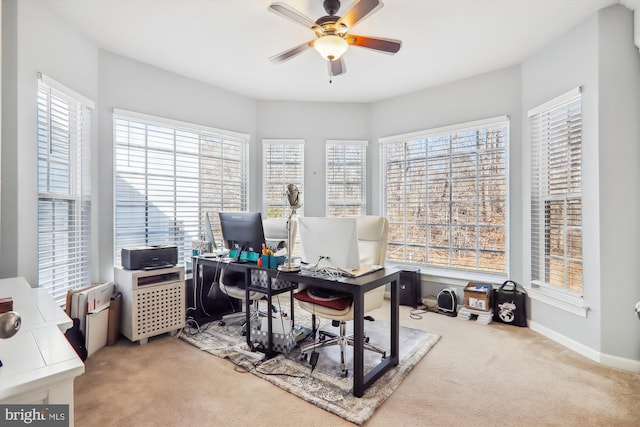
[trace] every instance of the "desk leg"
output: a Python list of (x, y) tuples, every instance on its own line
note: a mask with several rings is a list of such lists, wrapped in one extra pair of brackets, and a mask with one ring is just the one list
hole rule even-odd
[[(355, 339), (358, 335), (354, 339), (354, 396), (359, 397), (363, 395), (365, 389), (378, 379), (392, 367), (397, 366), (399, 362), (399, 279), (397, 274), (396, 279), (391, 281), (391, 307), (390, 311), (391, 321), (389, 333), (390, 339), (390, 354), (377, 365), (364, 375), (362, 364), (358, 365), (358, 355), (360, 355), (362, 361), (363, 350), (362, 349), (363, 343)], [(364, 313), (355, 309), (362, 306), (362, 301), (358, 299), (359, 304), (356, 304), (356, 296), (354, 295), (354, 331), (361, 331), (356, 333), (362, 338), (364, 334), (360, 328), (357, 321), (363, 318)], [(362, 324), (362, 319), (359, 323)]]
[(396, 367), (399, 363), (399, 278), (390, 282), (391, 300), (391, 355), (391, 364)]
[(252, 349), (251, 336), (251, 326), (250, 322), (251, 310), (251, 305), (252, 303), (249, 297), (250, 292), (249, 290), (249, 286), (251, 282), (250, 271), (249, 269), (245, 269), (245, 310), (246, 312), (245, 317), (246, 339), (247, 344), (250, 350)]
[(267, 342), (268, 344), (267, 349), (267, 353), (268, 357), (271, 357), (273, 350), (273, 338), (272, 334), (273, 330), (272, 323), (272, 292), (271, 285), (272, 281), (270, 275), (267, 278), (268, 281), (267, 286), (267, 297), (268, 301), (267, 306), (267, 313), (268, 337)]
[(364, 392), (364, 296), (362, 292), (353, 295), (354, 303), (354, 349), (353, 347), (354, 357), (353, 386), (353, 394), (357, 397), (361, 397)]
[(291, 326), (293, 327), (295, 326), (294, 302), (295, 304), (294, 295), (294, 291), (295, 290), (291, 289), (290, 294), (290, 314)]

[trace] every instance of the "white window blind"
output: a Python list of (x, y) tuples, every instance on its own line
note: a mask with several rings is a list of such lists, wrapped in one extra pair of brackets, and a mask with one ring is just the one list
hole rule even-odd
[(115, 182), (114, 244), (116, 264), (120, 264), (120, 252), (123, 247), (146, 245), (172, 244), (178, 247), (178, 262), (182, 263), (191, 253), (192, 241), (205, 236), (204, 215), (208, 212), (217, 244), (222, 247), (222, 236), (219, 223), (218, 211), (246, 211), (248, 206), (248, 135), (121, 110), (114, 110)]
[[(263, 203), (267, 218), (287, 218), (290, 212), (289, 206), (285, 196), (286, 187), (289, 183), (296, 185), (301, 193), (300, 200), (304, 202), (304, 140), (281, 140), (263, 139)], [(304, 206), (296, 212), (303, 216)]]
[(94, 107), (94, 103), (44, 75), (40, 75), (38, 80), (37, 109), (37, 134), (38, 218), (37, 222), (38, 256), (38, 287), (45, 288), (60, 305), (64, 305), (67, 291), (90, 284), (91, 234), (91, 192), (90, 177), (91, 111)]
[(508, 271), (508, 178), (507, 162), (509, 125), (507, 116), (380, 139), (382, 210), (390, 222), (388, 261), (423, 265), (437, 269), (456, 270), (505, 275)]
[(366, 165), (367, 141), (349, 141), (327, 140), (326, 145), (326, 216), (341, 217), (366, 215)]
[(582, 182), (581, 176), (582, 156), (582, 141), (581, 94), (578, 88), (556, 98), (534, 109), (529, 112), (531, 131), (531, 217), (532, 249), (531, 253), (532, 273), (532, 282), (539, 285), (568, 290), (577, 293), (582, 293)]

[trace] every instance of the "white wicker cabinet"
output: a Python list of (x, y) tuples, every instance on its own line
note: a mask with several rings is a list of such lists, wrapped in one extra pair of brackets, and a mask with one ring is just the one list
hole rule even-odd
[(147, 343), (149, 337), (168, 332), (174, 334), (185, 325), (185, 290), (184, 267), (177, 266), (168, 268), (153, 270), (127, 270), (121, 267), (114, 267), (114, 278), (117, 289), (122, 293), (122, 314), (120, 332), (132, 341), (139, 341), (141, 345)]

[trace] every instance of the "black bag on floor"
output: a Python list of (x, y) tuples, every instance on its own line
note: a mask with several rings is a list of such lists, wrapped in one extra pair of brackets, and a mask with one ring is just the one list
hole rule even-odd
[[(527, 327), (526, 308), (526, 299), (527, 295), (524, 289), (519, 290), (517, 283), (511, 280), (507, 280), (499, 288), (494, 290), (493, 301), (493, 321), (514, 325), (522, 327)], [(510, 289), (504, 286), (512, 285)]]

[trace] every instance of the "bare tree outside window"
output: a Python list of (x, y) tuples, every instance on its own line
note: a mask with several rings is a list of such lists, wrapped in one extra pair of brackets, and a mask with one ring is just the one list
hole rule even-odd
[(419, 132), (408, 137), (402, 136), (386, 138), (381, 143), (383, 209), (390, 223), (388, 259), (397, 262), (423, 265), (436, 268), (462, 270), (486, 273), (506, 274), (508, 269), (507, 159), (508, 137), (508, 120), (495, 120), (472, 125), (466, 124), (435, 130)]

